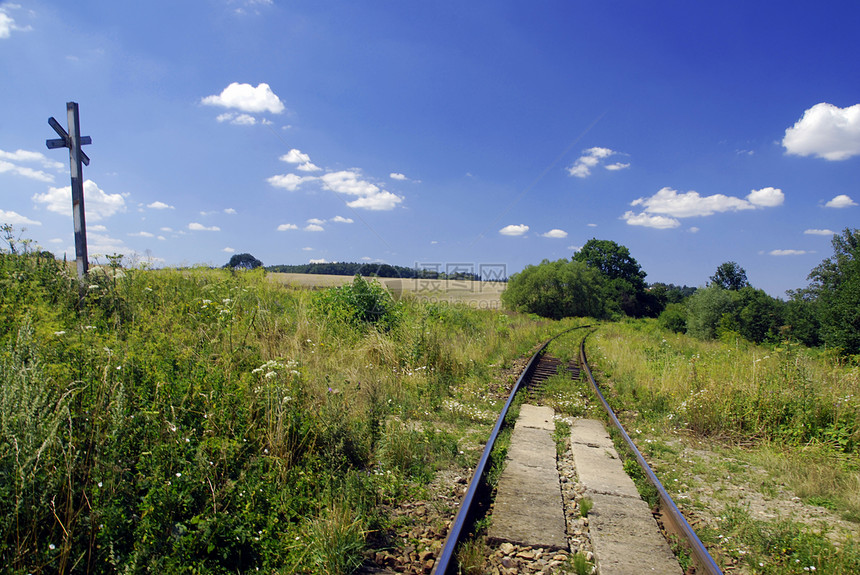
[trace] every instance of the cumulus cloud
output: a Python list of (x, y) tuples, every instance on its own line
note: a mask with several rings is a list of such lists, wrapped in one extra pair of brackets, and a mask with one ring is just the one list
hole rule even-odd
[(645, 212), (639, 214), (635, 214), (631, 211), (627, 211), (621, 218), (629, 225), (648, 227), (658, 229), (668, 229), (675, 228), (680, 226), (680, 222), (676, 219), (668, 216), (652, 214)]
[(305, 221), (309, 224), (312, 224), (321, 225), (325, 223), (325, 220), (317, 218), (312, 218)]
[(841, 194), (843, 195), (838, 195), (826, 203), (824, 207), (833, 208), (844, 208), (851, 207), (859, 205), (855, 202), (847, 195)]
[(521, 236), (525, 234), (530, 229), (528, 225), (522, 224), (516, 225), (512, 224), (506, 226), (499, 230), (500, 234), (508, 236)]
[(341, 194), (359, 196), (356, 200), (347, 203), (348, 207), (374, 210), (392, 210), (403, 201), (401, 197), (380, 188), (376, 185), (362, 178), (360, 173), (354, 170), (344, 170), (325, 174), (319, 178), (323, 183), (324, 188)]
[(784, 256), (803, 255), (809, 253), (805, 250), (783, 249), (776, 249), (769, 252), (769, 255), (776, 256)]
[(299, 228), (296, 224), (289, 223), (287, 224), (282, 224), (277, 227), (277, 231), (281, 231), (296, 230)]
[(275, 114), (283, 113), (285, 106), (266, 83), (260, 83), (256, 88), (249, 84), (233, 82), (229, 85), (218, 95), (212, 95), (205, 97), (201, 100), (202, 104), (234, 109), (247, 113), (258, 113), (267, 112)]
[(131, 237), (136, 237), (151, 238), (155, 237), (154, 234), (145, 231), (141, 231), (139, 232), (129, 233), (128, 235)]
[(677, 228), (680, 224), (677, 218), (709, 216), (718, 213), (781, 206), (784, 201), (784, 193), (778, 188), (768, 187), (751, 191), (745, 198), (716, 194), (702, 197), (696, 190), (682, 193), (668, 187), (664, 187), (652, 196), (640, 198), (631, 202), (631, 206), (640, 206), (644, 209), (640, 215), (628, 210), (621, 218), (629, 224), (660, 229)]
[(236, 250), (234, 248), (230, 247), (226, 247), (222, 249), (223, 252), (228, 253), (235, 253)]
[(41, 222), (33, 220), (14, 211), (8, 211), (0, 209), (0, 223), (4, 224), (19, 225), (42, 225)]
[(547, 238), (563, 238), (567, 237), (568, 233), (560, 229), (553, 229), (541, 235)]
[(782, 205), (784, 202), (784, 193), (779, 189), (771, 187), (767, 187), (759, 190), (752, 190), (746, 197), (747, 201), (756, 206), (763, 207), (774, 207)]
[(313, 232), (323, 232), (324, 228), (320, 225), (315, 223), (312, 223), (305, 226), (304, 231)]
[(174, 207), (163, 202), (159, 201), (156, 201), (151, 203), (146, 206), (147, 208), (159, 210), (168, 209), (175, 209)]
[(794, 125), (786, 130), (782, 143), (788, 154), (804, 156), (814, 156), (832, 161), (844, 160), (860, 154), (860, 103), (846, 108), (840, 108), (829, 103), (821, 102), (804, 111), (803, 116)]
[(827, 229), (808, 229), (803, 232), (806, 235), (813, 235), (830, 236), (834, 235), (834, 231)]
[(309, 262), (311, 264), (320, 264), (329, 263), (326, 259), (322, 258), (323, 259), (310, 259)]
[(234, 215), (238, 213), (234, 208), (227, 208), (222, 211), (226, 214)]
[(8, 173), (47, 183), (53, 183), (55, 179), (54, 175), (46, 172), (42, 170), (19, 164), (34, 163), (45, 169), (58, 170), (62, 169), (64, 165), (61, 163), (50, 159), (41, 153), (18, 149), (14, 152), (8, 152), (0, 149), (0, 173)]
[[(568, 168), (568, 173), (572, 176), (582, 178), (588, 177), (591, 174), (591, 170), (596, 167), (604, 160), (619, 153), (608, 148), (598, 147), (594, 147), (583, 151), (583, 155), (578, 158), (572, 166)], [(615, 171), (629, 167), (630, 164), (619, 163), (604, 166), (607, 170)]]
[(345, 223), (350, 224), (354, 222), (353, 219), (340, 216), (336, 216), (330, 221), (337, 223)]
[(400, 173), (390, 173), (390, 178), (396, 180), (403, 181), (407, 180), (407, 178), (404, 174)]
[(0, 39), (8, 39), (13, 31), (28, 31), (32, 29), (30, 26), (19, 26), (13, 17), (9, 15), (9, 11), (15, 9), (20, 9), (22, 5), (18, 4), (7, 3), (0, 5)]
[[(96, 257), (100, 254), (129, 254), (134, 251), (126, 246), (122, 240), (104, 234), (96, 233), (88, 233), (87, 238), (87, 245), (88, 252), (92, 257)], [(73, 247), (68, 251), (74, 251)]]
[(272, 176), (267, 179), (267, 182), (274, 187), (278, 187), (283, 188), (289, 191), (296, 191), (302, 183), (316, 179), (315, 177), (304, 177), (293, 174), (285, 174), (283, 175), (278, 175)]
[(208, 227), (201, 224), (197, 222), (193, 222), (188, 224), (188, 229), (192, 231), (221, 231), (218, 226), (212, 226)]
[(294, 148), (279, 158), (281, 161), (292, 164), (300, 164), (310, 162), (310, 158), (308, 154), (303, 153), (299, 150)]
[[(86, 217), (88, 221), (98, 221), (110, 217), (117, 213), (126, 211), (126, 203), (122, 194), (108, 194), (98, 188), (97, 184), (91, 180), (85, 180), (83, 187), (84, 191)], [(35, 194), (32, 199), (37, 203), (44, 204), (48, 211), (67, 215), (71, 217), (72, 213), (71, 190), (71, 185), (61, 188), (50, 187), (47, 193), (41, 194)]]

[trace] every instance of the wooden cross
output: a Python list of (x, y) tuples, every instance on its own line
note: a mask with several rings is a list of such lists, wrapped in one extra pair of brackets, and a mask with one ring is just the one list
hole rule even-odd
[(67, 102), (68, 132), (52, 117), (48, 120), (49, 125), (56, 131), (60, 138), (46, 140), (47, 149), (54, 149), (64, 147), (69, 148), (70, 152), (71, 178), (71, 186), (77, 268), (77, 276), (81, 279), (88, 273), (88, 262), (83, 189), (82, 164), (89, 165), (90, 160), (86, 154), (81, 150), (81, 146), (91, 144), (93, 140), (88, 136), (81, 136), (80, 132), (78, 104), (74, 102)]

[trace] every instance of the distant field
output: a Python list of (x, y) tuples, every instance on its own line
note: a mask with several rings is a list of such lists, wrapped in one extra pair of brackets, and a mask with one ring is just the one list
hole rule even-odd
[[(500, 295), (506, 287), (506, 283), (463, 280), (439, 280), (400, 278), (375, 278), (382, 284), (398, 299), (403, 296), (411, 296), (420, 301), (467, 305), (472, 308), (487, 309), (501, 309)], [(352, 281), (354, 277), (314, 274), (268, 273), (266, 277), (285, 284), (309, 288), (338, 286)]]

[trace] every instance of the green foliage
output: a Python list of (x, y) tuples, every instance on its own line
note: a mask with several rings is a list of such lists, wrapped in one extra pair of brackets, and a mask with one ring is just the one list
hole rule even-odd
[(399, 307), (390, 294), (377, 280), (367, 280), (356, 274), (352, 283), (337, 287), (327, 289), (318, 293), (314, 301), (315, 308), (332, 320), (358, 327), (366, 325), (376, 325), (384, 329), (389, 329), (395, 325), (398, 318)]
[(815, 302), (815, 308), (820, 326), (820, 338), (827, 346), (839, 348), (844, 354), (860, 354), (860, 230), (846, 228), (841, 235), (834, 235), (832, 242), (834, 255), (824, 260), (810, 272), (808, 279), (812, 281), (807, 288), (798, 292), (798, 296)]
[(748, 286), (735, 290), (725, 289), (715, 284), (699, 290), (687, 300), (687, 333), (700, 339), (708, 339), (723, 338), (730, 341), (738, 335), (752, 342), (779, 341), (782, 334), (784, 303), (771, 297), (764, 292)]
[(749, 287), (750, 285), (747, 279), (746, 271), (740, 265), (732, 261), (721, 263), (714, 275), (710, 277), (710, 285), (718, 286), (724, 289), (737, 291), (745, 287)]
[(605, 314), (601, 299), (603, 280), (597, 271), (588, 268), (584, 263), (562, 259), (554, 262), (544, 260), (538, 266), (528, 265), (522, 272), (515, 274), (509, 279), (507, 289), (501, 294), (502, 302), (507, 308), (555, 319), (566, 317), (601, 317)]
[(250, 253), (242, 253), (240, 254), (234, 254), (224, 267), (232, 269), (255, 269), (262, 266), (264, 264)]
[(663, 311), (658, 317), (658, 323), (664, 328), (677, 333), (685, 333), (687, 329), (688, 314), (686, 305), (678, 303), (669, 303)]
[(657, 316), (661, 309), (662, 304), (657, 296), (647, 291), (644, 279), (647, 275), (632, 256), (627, 248), (610, 240), (591, 239), (573, 256), (572, 260), (586, 264), (589, 268), (596, 270), (603, 276), (602, 294), (607, 310), (615, 315), (622, 314), (633, 317)]

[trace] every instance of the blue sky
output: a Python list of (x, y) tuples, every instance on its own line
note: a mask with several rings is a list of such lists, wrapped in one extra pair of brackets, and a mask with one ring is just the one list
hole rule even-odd
[(233, 253), (250, 252), (267, 265), (330, 261), (372, 261), (433, 267), (505, 265), (509, 275), (542, 260), (569, 257), (591, 237), (625, 244), (653, 281), (702, 286), (723, 261), (739, 262), (753, 284), (776, 296), (807, 285), (807, 273), (831, 252), (831, 234), (860, 225), (860, 41), (858, 2), (506, 2), (205, 0), (181, 2), (25, 2), (0, 2), (0, 217), (52, 252), (75, 259), (67, 151), (46, 149), (49, 115), (66, 125), (66, 101), (78, 101), (91, 164), (84, 171), (90, 256), (121, 253), (158, 265), (225, 264)]

